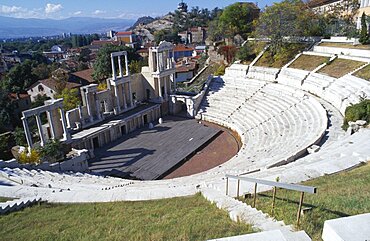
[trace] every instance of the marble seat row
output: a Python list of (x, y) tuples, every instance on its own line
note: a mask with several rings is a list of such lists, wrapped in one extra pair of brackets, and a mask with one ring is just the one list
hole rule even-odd
[[(242, 155), (244, 159), (265, 160), (264, 165), (273, 165), (276, 160), (287, 159), (293, 159), (305, 152), (306, 148), (320, 140), (326, 128), (327, 122), (326, 112), (320, 104), (312, 97), (307, 96), (303, 92), (288, 86), (271, 83), (265, 83), (264, 87), (256, 92), (253, 97), (241, 103), (238, 98), (229, 98), (228, 91), (208, 94), (203, 102), (208, 104), (203, 105), (201, 109), (203, 119), (227, 126), (238, 131), (244, 144), (241, 151)], [(242, 84), (246, 87), (239, 90), (241, 95), (246, 92), (244, 95), (248, 95), (249, 79), (239, 79), (238, 83)], [(223, 88), (230, 90), (234, 87), (234, 83), (226, 80)], [(233, 107), (232, 115), (229, 114)], [(252, 85), (256, 82), (251, 80)]]

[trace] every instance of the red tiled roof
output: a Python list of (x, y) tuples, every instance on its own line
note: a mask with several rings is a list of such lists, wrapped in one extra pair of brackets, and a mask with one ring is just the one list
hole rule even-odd
[[(57, 83), (54, 79), (50, 78), (42, 80), (40, 80), (36, 82), (36, 83), (29, 87), (29, 89), (30, 89), (36, 86), (41, 83), (42, 84), (46, 86), (55, 91), (57, 88)], [(65, 88), (71, 89), (81, 87), (81, 84), (70, 82), (66, 82), (66, 86)]]
[(94, 70), (92, 69), (87, 69), (85, 70), (84, 70), (72, 73), (72, 75), (76, 76), (82, 79), (86, 80), (91, 83), (95, 82), (95, 81), (92, 76)]
[(174, 48), (174, 52), (185, 51), (193, 51), (194, 49), (194, 48), (179, 44), (180, 45), (176, 45)]
[(117, 31), (116, 36), (119, 35), (131, 35), (134, 33), (130, 31), (125, 31), (127, 32), (118, 32)]
[(148, 53), (149, 51), (149, 49), (147, 48), (142, 48), (144, 49), (140, 49), (135, 52), (139, 53)]
[(27, 94), (21, 94), (23, 93), (17, 95), (17, 93), (9, 93), (8, 96), (11, 100), (24, 99), (29, 98), (29, 95)]

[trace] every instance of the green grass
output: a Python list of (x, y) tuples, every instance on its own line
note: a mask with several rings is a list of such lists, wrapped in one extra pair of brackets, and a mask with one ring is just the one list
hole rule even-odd
[[(305, 194), (303, 208), (313, 207), (306, 215), (301, 217), (301, 223), (300, 228), (306, 231), (313, 240), (321, 240), (323, 225), (325, 220), (338, 218), (370, 212), (370, 163), (352, 170), (343, 172), (338, 174), (325, 176), (302, 183), (302, 184), (317, 187), (318, 194)], [(277, 197), (275, 205), (274, 217), (278, 220), (283, 220), (287, 224), (295, 224), (300, 193), (292, 191), (277, 189)], [(272, 191), (258, 195), (256, 204), (256, 208), (272, 215), (271, 209), (272, 203)], [(243, 200), (249, 204), (252, 204), (253, 198)]]
[(339, 78), (352, 71), (353, 71), (358, 68), (365, 64), (364, 62), (357, 61), (345, 59), (341, 59), (337, 58), (331, 63), (320, 70), (319, 73), (323, 73), (336, 78)]
[(2, 197), (0, 197), (0, 202), (4, 202), (8, 201), (13, 200), (12, 198)]
[(355, 73), (355, 77), (356, 76), (363, 79), (370, 81), (370, 65), (367, 66), (359, 71)]
[(364, 45), (360, 44), (356, 45), (345, 43), (326, 42), (324, 42), (319, 45), (320, 46), (333, 47), (344, 48), (357, 49), (366, 50), (370, 50), (370, 45)]
[(286, 43), (279, 51), (279, 52), (274, 55), (271, 54), (271, 52), (270, 47), (255, 64), (257, 66), (267, 67), (280, 68), (287, 64), (290, 61), (298, 54), (304, 50), (307, 46), (306, 44), (290, 43)]
[(5, 216), (0, 216), (0, 240), (125, 240), (202, 240), (244, 234), (253, 232), (250, 225), (232, 222), (225, 211), (219, 209), (214, 205), (205, 200), (201, 195), (197, 194), (189, 197), (137, 202), (126, 202), (83, 204), (44, 204), (25, 209)]
[(289, 64), (289, 68), (293, 68), (300, 69), (308, 71), (312, 71), (322, 64), (326, 62), (331, 58), (328, 57), (312, 55), (307, 55), (303, 54), (298, 58), (290, 65)]

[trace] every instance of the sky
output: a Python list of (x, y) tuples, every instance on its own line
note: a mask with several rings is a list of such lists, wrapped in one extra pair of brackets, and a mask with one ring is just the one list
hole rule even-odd
[[(5, 16), (21, 18), (49, 18), (58, 19), (72, 17), (86, 17), (115, 18), (136, 19), (142, 16), (150, 16), (154, 17), (158, 16), (162, 16), (167, 13), (176, 9), (180, 0), (95, 0), (12, 0), (0, 0), (0, 16)], [(198, 6), (201, 8), (207, 8), (211, 10), (216, 7), (222, 8), (237, 1), (233, 0), (185, 0), (189, 7), (189, 9), (193, 6)], [(280, 0), (259, 0), (253, 2), (257, 3), (260, 8), (278, 1)]]

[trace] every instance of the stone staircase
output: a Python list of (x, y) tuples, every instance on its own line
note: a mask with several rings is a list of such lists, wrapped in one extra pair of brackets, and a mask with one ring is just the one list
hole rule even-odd
[(265, 231), (270, 231), (279, 230), (283, 236), (285, 241), (311, 241), (310, 237), (303, 231), (294, 231), (292, 225), (287, 225), (282, 221), (277, 221), (260, 211), (242, 202), (231, 197), (225, 195), (218, 191), (209, 188), (205, 189), (202, 189), (201, 193), (207, 200), (215, 204), (220, 209), (226, 210), (229, 214), (230, 218), (234, 221), (239, 221), (251, 224), (254, 229), (264, 232)]
[(25, 208), (41, 202), (41, 198), (39, 197), (33, 197), (29, 198), (23, 198), (9, 201), (2, 203), (0, 203), (0, 215), (2, 215), (10, 213), (16, 211), (18, 211)]

